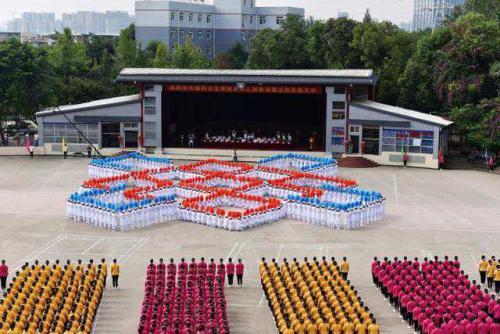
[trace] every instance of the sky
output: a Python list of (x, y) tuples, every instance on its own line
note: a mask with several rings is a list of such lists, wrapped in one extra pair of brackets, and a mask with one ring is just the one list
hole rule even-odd
[[(332, 17), (336, 17), (338, 12), (348, 12), (353, 19), (361, 19), (367, 7), (371, 9), (372, 17), (382, 20), (389, 20), (397, 24), (401, 22), (405, 22), (411, 20), (413, 0), (257, 0), (257, 6), (282, 6), (287, 5), (291, 6), (304, 7), (306, 10), (306, 15), (322, 19)], [(55, 12), (58, 16), (64, 12), (74, 12), (80, 10), (93, 10), (97, 11), (114, 10), (125, 10), (133, 14), (134, 10), (134, 0), (18, 0), (0, 0), (1, 4), (0, 9), (0, 26), (5, 26), (7, 21), (14, 17), (18, 17), (24, 12), (30, 11), (39, 12)]]

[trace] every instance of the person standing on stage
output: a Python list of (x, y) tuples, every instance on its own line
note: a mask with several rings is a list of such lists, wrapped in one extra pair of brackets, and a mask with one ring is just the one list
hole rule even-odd
[(237, 284), (240, 288), (243, 284), (244, 265), (241, 259), (238, 259), (238, 264), (237, 262), (236, 267)]
[(348, 276), (349, 268), (349, 264), (346, 257), (343, 257), (343, 260), (341, 264), (340, 265), (340, 272), (343, 280), (347, 280)]
[(226, 271), (228, 279), (228, 285), (232, 287), (233, 283), (235, 270), (235, 266), (233, 262), (232, 264), (232, 258), (230, 258), (229, 257), (228, 262), (226, 265)]
[(111, 270), (112, 282), (114, 288), (118, 288), (118, 282), (120, 271), (120, 267), (117, 263), (117, 260), (115, 259), (114, 258), (113, 263), (111, 266)]
[(4, 291), (6, 288), (7, 284), (8, 271), (8, 267), (5, 260), (3, 260), (1, 261), (0, 270), (0, 286), (2, 291)]
[(479, 264), (479, 268), (480, 280), (481, 284), (485, 284), (488, 265), (488, 261), (487, 261), (485, 256), (483, 255)]

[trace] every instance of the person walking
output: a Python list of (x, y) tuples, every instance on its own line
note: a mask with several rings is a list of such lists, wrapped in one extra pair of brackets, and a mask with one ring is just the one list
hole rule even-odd
[(233, 262), (232, 263), (232, 258), (230, 258), (229, 257), (228, 262), (226, 265), (226, 271), (228, 279), (228, 285), (232, 287), (233, 285), (234, 276), (235, 272), (235, 266)]
[(238, 259), (238, 263), (236, 265), (236, 269), (237, 283), (238, 287), (241, 287), (243, 284), (244, 265), (242, 262), (242, 258)]
[(487, 261), (485, 256), (483, 255), (479, 264), (479, 268), (480, 280), (481, 284), (485, 284), (486, 280), (486, 276), (488, 267), (488, 261)]
[(118, 283), (120, 271), (120, 267), (117, 263), (117, 259), (113, 259), (113, 263), (111, 266), (111, 270), (110, 268), (112, 279), (112, 284), (114, 288), (118, 288)]
[(4, 291), (6, 289), (7, 283), (8, 271), (8, 267), (5, 260), (3, 260), (1, 261), (0, 270), (0, 286), (2, 291)]
[(343, 280), (347, 280), (348, 276), (349, 268), (349, 264), (346, 257), (343, 257), (343, 260), (341, 264), (340, 265), (340, 272)]
[(68, 149), (68, 144), (66, 143), (64, 138), (63, 137), (62, 143), (62, 147), (63, 155), (64, 159), (67, 159)]

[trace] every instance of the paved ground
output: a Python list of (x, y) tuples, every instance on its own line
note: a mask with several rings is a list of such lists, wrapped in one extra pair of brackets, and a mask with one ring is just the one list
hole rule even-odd
[(383, 167), (372, 169), (340, 169), (341, 176), (357, 178), (362, 187), (380, 190), (387, 198), (387, 218), (382, 222), (353, 232), (342, 232), (294, 221), (285, 221), (243, 232), (229, 232), (186, 223), (176, 222), (127, 233), (115, 233), (65, 221), (65, 199), (86, 178), (88, 160), (81, 159), (41, 158), (34, 159), (2, 157), (0, 161), (0, 258), (6, 258), (12, 269), (31, 259), (102, 258), (111, 259), (116, 256), (123, 265), (119, 290), (106, 289), (96, 326), (96, 333), (132, 333), (136, 331), (142, 297), (145, 266), (150, 258), (168, 257), (243, 258), (247, 266), (244, 288), (227, 289), (230, 322), (233, 333), (276, 333), (273, 320), (257, 279), (257, 261), (261, 257), (347, 256), (352, 264), (350, 278), (379, 321), (384, 333), (412, 333), (371, 283), (370, 263), (373, 256), (401, 256), (460, 255), (466, 271), (476, 277), (476, 261), (481, 254), (500, 255), (500, 176), (474, 171), (440, 171)]

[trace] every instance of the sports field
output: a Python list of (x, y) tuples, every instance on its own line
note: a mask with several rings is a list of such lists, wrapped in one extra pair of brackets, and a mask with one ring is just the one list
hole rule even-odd
[(381, 167), (373, 169), (340, 169), (339, 176), (358, 180), (362, 188), (378, 190), (387, 197), (385, 221), (353, 231), (336, 231), (295, 221), (283, 221), (241, 232), (232, 232), (178, 221), (124, 233), (96, 229), (90, 226), (66, 221), (65, 201), (69, 194), (76, 191), (88, 174), (88, 159), (37, 158), (32, 160), (22, 157), (0, 157), (0, 259), (6, 259), (12, 270), (30, 260), (106, 258), (109, 262), (116, 257), (121, 265), (120, 288), (115, 291), (107, 286), (96, 322), (95, 333), (136, 333), (142, 299), (145, 269), (150, 258), (207, 258), (242, 258), (246, 266), (243, 288), (226, 288), (231, 332), (236, 333), (277, 333), (276, 328), (261, 289), (257, 269), (259, 259), (323, 256), (340, 258), (346, 255), (351, 265), (349, 278), (376, 317), (383, 333), (413, 333), (371, 283), (370, 264), (374, 256), (404, 256), (458, 255), (464, 268), (474, 280), (478, 277), (477, 262), (481, 255), (500, 255), (500, 176), (474, 171), (439, 171), (407, 168)]

